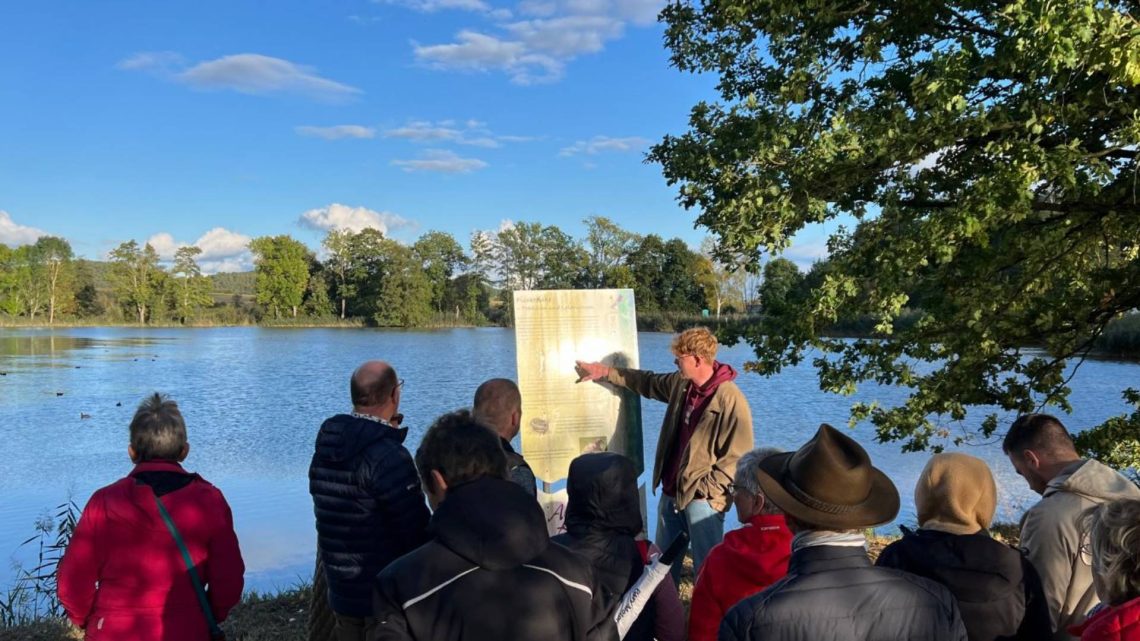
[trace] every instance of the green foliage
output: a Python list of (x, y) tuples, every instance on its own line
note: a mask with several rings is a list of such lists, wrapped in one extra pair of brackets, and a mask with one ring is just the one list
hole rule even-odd
[(139, 324), (145, 324), (149, 318), (153, 307), (159, 300), (161, 290), (158, 283), (162, 273), (157, 253), (149, 243), (140, 249), (136, 241), (131, 240), (121, 244), (110, 252), (111, 269), (108, 275), (116, 296), (120, 303), (131, 308), (135, 313)]
[(430, 284), (432, 307), (437, 311), (443, 311), (443, 301), (448, 285), (455, 274), (467, 266), (468, 261), (462, 246), (449, 234), (437, 231), (429, 231), (418, 239), (412, 246), (412, 251), (421, 264), (422, 269)]
[(254, 238), (250, 243), (250, 249), (255, 256), (256, 276), (256, 299), (258, 303), (267, 305), (273, 310), (274, 318), (280, 318), (282, 309), (290, 309), (292, 317), (296, 317), (307, 287), (309, 278), (309, 251), (303, 244), (287, 235)]
[(416, 327), (426, 325), (433, 313), (432, 300), (432, 283), (422, 267), (422, 262), (412, 249), (393, 240), (386, 239), (381, 242), (381, 254), (383, 262), (383, 278), (373, 319), (379, 326)]
[(794, 304), (801, 293), (804, 280), (804, 276), (793, 262), (785, 258), (776, 258), (764, 265), (763, 273), (764, 277), (759, 289), (761, 304), (765, 315), (777, 319), (785, 319), (794, 308)]
[(213, 300), (212, 294), (213, 282), (202, 274), (195, 258), (203, 252), (197, 246), (184, 246), (176, 251), (173, 265), (170, 272), (175, 315), (183, 325), (189, 320), (193, 320), (199, 309), (212, 304)]
[(58, 506), (52, 514), (42, 516), (35, 523), (36, 534), (24, 541), (20, 547), (31, 546), (36, 550), (35, 566), (28, 568), (16, 565), (16, 581), (0, 598), (0, 628), (14, 627), (49, 618), (59, 618), (65, 615), (57, 593), (58, 564), (69, 543), (81, 512), (80, 508), (71, 499)]
[(624, 263), (626, 259), (641, 241), (641, 236), (623, 229), (606, 217), (592, 216), (584, 221), (587, 228), (585, 243), (588, 258), (587, 275), (585, 286), (603, 288), (626, 288), (632, 286), (632, 276)]
[(492, 233), (486, 232), (473, 243), (476, 265), (483, 265), (498, 276), (497, 280), (509, 292), (517, 290), (558, 289), (574, 287), (586, 267), (587, 257), (580, 244), (557, 227), (534, 222), (520, 222)]
[[(1111, 320), (1140, 305), (1140, 204), (1135, 196), (1140, 120), (1140, 33), (1132, 2), (1095, 0), (932, 3), (914, 0), (886, 4), (818, 0), (810, 3), (730, 0), (674, 3), (663, 12), (673, 63), (682, 70), (717, 74), (722, 103), (694, 106), (687, 134), (667, 137), (650, 152), (670, 184), (679, 184), (681, 204), (701, 211), (696, 221), (718, 235), (723, 254), (779, 253), (809, 224), (839, 220), (829, 241), (828, 271), (777, 321), (744, 333), (758, 355), (749, 368), (769, 375), (811, 357), (824, 390), (849, 394), (863, 382), (905, 386), (910, 395), (900, 407), (854, 406), (851, 421), (870, 419), (882, 441), (904, 440), (904, 450), (937, 447), (939, 416), (959, 422), (976, 405), (1017, 413), (1052, 404), (1068, 411), (1067, 360), (1084, 354)], [(893, 340), (834, 341), (823, 334), (838, 321), (860, 317), (874, 318), (875, 331)], [(921, 303), (920, 317), (907, 328), (895, 327), (913, 297)], [(997, 413), (982, 423), (984, 436), (997, 430)], [(1024, 346), (1040, 346), (1043, 353), (1024, 355)]]
[(47, 298), (49, 324), (53, 324), (58, 310), (68, 308), (74, 295), (74, 255), (70, 244), (63, 238), (52, 236), (43, 236), (38, 238), (34, 246), (42, 267), (39, 276), (42, 281), (40, 286)]
[(1126, 470), (1133, 480), (1140, 483), (1140, 391), (1130, 388), (1123, 392), (1124, 400), (1135, 408), (1130, 415), (1113, 417), (1101, 425), (1083, 432), (1075, 437), (1075, 442), (1079, 452), (1084, 456), (1096, 459), (1115, 468)]

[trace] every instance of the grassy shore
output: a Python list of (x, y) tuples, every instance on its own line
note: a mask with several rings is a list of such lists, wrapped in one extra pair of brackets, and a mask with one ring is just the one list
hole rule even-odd
[[(235, 607), (223, 626), (230, 641), (308, 641), (307, 624), (312, 594), (310, 586), (304, 585), (272, 595), (247, 594), (239, 605)], [(0, 641), (75, 641), (83, 639), (81, 632), (61, 620), (51, 619), (28, 625), (0, 629)], [(678, 588), (687, 613), (691, 599), (694, 580), (691, 558), (686, 557), (681, 582)], [(1012, 524), (996, 524), (991, 531), (995, 539), (1014, 545), (1017, 545), (1017, 526)], [(872, 534), (868, 538), (868, 550), (870, 558), (875, 559), (887, 545), (896, 540), (899, 536), (877, 536)]]

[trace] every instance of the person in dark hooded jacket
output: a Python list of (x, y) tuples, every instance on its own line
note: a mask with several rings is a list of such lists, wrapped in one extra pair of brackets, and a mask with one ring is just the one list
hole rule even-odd
[(961, 453), (941, 453), (931, 458), (920, 476), (915, 489), (915, 499), (920, 529), (913, 533), (904, 529), (904, 537), (884, 549), (877, 561), (878, 566), (900, 569), (936, 581), (949, 589), (957, 600), (970, 641), (1020, 640), (1048, 639), (1052, 634), (1050, 615), (1039, 578), (1034, 568), (1021, 551), (992, 539), (987, 530), (993, 518), (996, 505), (996, 485), (988, 466), (980, 459)]
[(401, 416), (397, 413), (402, 385), (393, 368), (380, 360), (362, 364), (353, 374), (350, 385), (354, 411), (350, 414), (340, 414), (326, 420), (319, 430), (309, 472), (310, 492), (313, 497), (319, 550), (326, 574), (329, 602), (335, 616), (338, 641), (363, 641), (372, 627), (371, 581), (388, 563), (426, 542), (429, 515), (411, 454), (402, 446), (408, 429), (399, 427)]
[[(618, 600), (641, 576), (650, 553), (657, 551), (646, 541), (638, 541), (634, 538), (644, 530), (635, 465), (629, 458), (616, 453), (603, 452), (580, 455), (571, 462), (567, 482), (568, 503), (565, 520), (566, 532), (552, 539), (580, 554), (591, 562), (598, 580), (611, 599)], [(651, 599), (625, 637), (623, 641), (683, 641), (685, 632), (684, 610), (671, 576), (667, 575), (657, 587)]]
[(617, 641), (617, 631), (612, 616), (612, 604), (593, 599), (598, 587), (592, 569), (584, 559), (549, 538), (542, 508), (525, 490), (508, 479), (507, 460), (498, 437), (464, 410), (442, 416), (428, 429), (416, 453), (416, 463), (433, 512), (429, 528), (431, 541), (387, 566), (374, 581), (373, 608), (378, 621), (371, 641), (452, 641), (469, 640)]

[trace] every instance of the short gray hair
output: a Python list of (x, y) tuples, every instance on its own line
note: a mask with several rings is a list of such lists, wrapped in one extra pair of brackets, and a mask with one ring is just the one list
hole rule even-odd
[[(772, 455), (783, 453), (779, 449), (771, 447), (760, 447), (752, 450), (742, 456), (738, 461), (734, 481), (734, 485), (754, 495), (763, 496), (758, 480), (757, 474), (760, 462)], [(771, 513), (778, 508), (769, 501), (765, 501), (762, 512)]]
[(168, 397), (157, 392), (142, 400), (130, 424), (130, 442), (138, 461), (161, 460), (179, 461), (187, 441), (187, 434), (184, 420), (176, 403)]
[(1140, 499), (1120, 499), (1087, 509), (1082, 516), (1084, 532), (1088, 533), (1093, 562), (1093, 570), (1100, 580), (1101, 585), (1107, 593), (1099, 596), (1112, 607), (1140, 596), (1140, 554), (1136, 554), (1140, 546)]

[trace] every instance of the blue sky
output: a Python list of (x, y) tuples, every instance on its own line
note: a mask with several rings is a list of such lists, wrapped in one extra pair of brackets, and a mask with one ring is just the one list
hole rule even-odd
[[(330, 226), (375, 226), (408, 243), (430, 228), (448, 231), (465, 244), (473, 230), (496, 229), (505, 221), (542, 221), (581, 237), (586, 216), (605, 215), (632, 231), (682, 237), (695, 247), (706, 233), (693, 228), (694, 213), (680, 209), (656, 166), (643, 163), (645, 149), (666, 134), (683, 132), (691, 105), (715, 97), (712, 78), (683, 74), (670, 67), (655, 19), (661, 0), (357, 0), (249, 2), (204, 0), (178, 3), (46, 0), (6, 4), (0, 17), (0, 242), (17, 245), (44, 233), (66, 237), (80, 256), (98, 259), (123, 240), (149, 241), (166, 256), (181, 244), (199, 244), (206, 271), (249, 269), (248, 238), (288, 233), (316, 249)], [(817, 254), (822, 239), (807, 237), (797, 251), (807, 257)]]

